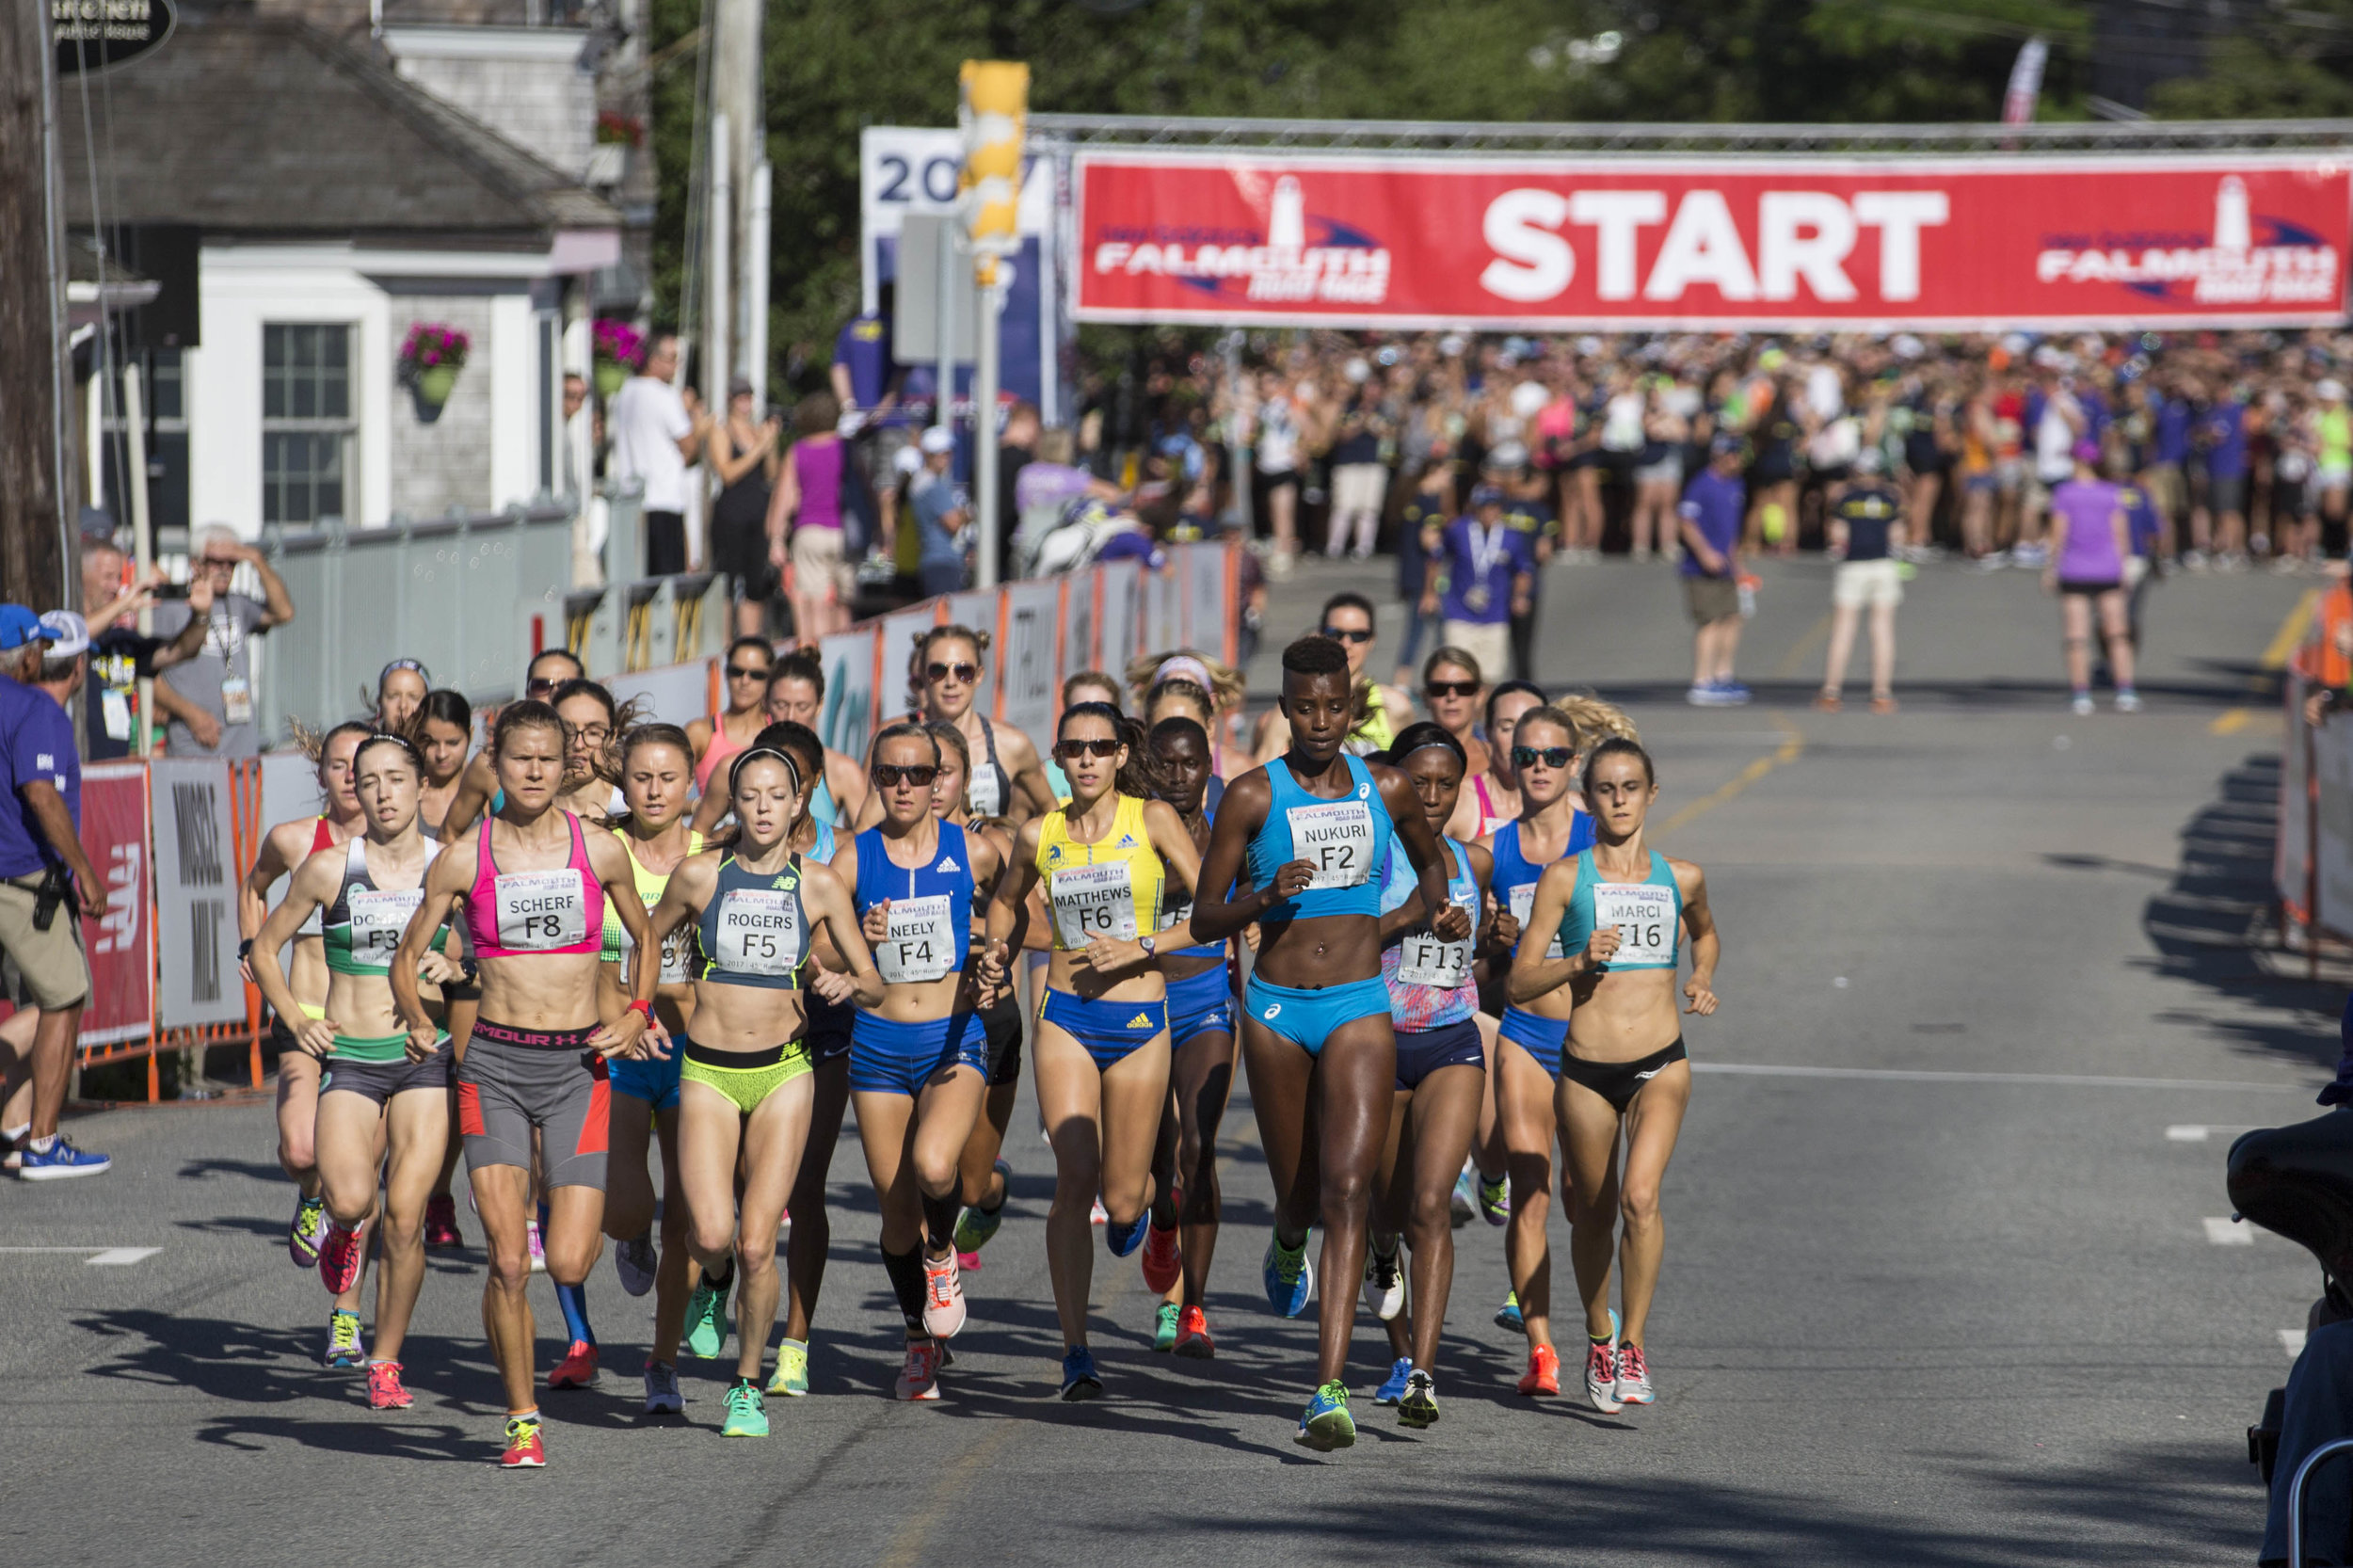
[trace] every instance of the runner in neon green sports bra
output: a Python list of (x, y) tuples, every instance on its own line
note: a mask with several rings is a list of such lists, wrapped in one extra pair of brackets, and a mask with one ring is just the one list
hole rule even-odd
[[(1560, 931), (1561, 957), (1549, 959), (1543, 940), (1523, 940), (1513, 960), (1509, 991), (1515, 1005), (1565, 986), (1574, 1000), (1558, 1089), (1572, 1232), (1572, 1257), (1588, 1329), (1587, 1394), (1606, 1413), (1656, 1400), (1646, 1366), (1645, 1326), (1664, 1251), (1658, 1193), (1690, 1096), (1690, 1073), (1678, 1014), (1713, 1016), (1719, 1001), (1711, 986), (1721, 945), (1701, 868), (1651, 850), (1643, 829), (1658, 788), (1651, 758), (1637, 742), (1613, 736), (1593, 746), (1585, 763), (1582, 789), (1596, 827), (1593, 846), (1548, 866), (1539, 881), (1529, 932)], [(1623, 1265), (1623, 1320), (1608, 1304), (1613, 1251)], [(1677, 1000), (1677, 968), (1688, 936), (1692, 970)], [(1626, 1149), (1621, 1175), (1617, 1154), (1622, 1136)]]
[[(420, 832), (418, 809), (424, 769), (422, 757), (405, 737), (376, 734), (359, 744), (351, 759), (356, 790), (366, 825), (364, 835), (312, 854), (296, 872), (285, 899), (264, 922), (251, 955), (256, 983), (272, 1007), (292, 1017), (299, 1008), (277, 956), (280, 946), (318, 911), (328, 981), (324, 1016), (305, 1019), (296, 1036), (300, 1051), (324, 1062), (314, 1141), (328, 1224), (317, 1259), (323, 1284), (339, 1296), (357, 1288), (383, 1170), (383, 1222), (375, 1352), (366, 1362), (368, 1403), (377, 1411), (409, 1406), (399, 1357), (424, 1274), (424, 1209), (441, 1167), (449, 1132), (453, 1052), (444, 1049), (414, 1062), (408, 1055), (408, 1032), (394, 1011), (389, 971), (400, 936), (421, 901), (424, 873), (438, 848)], [(440, 984), (459, 979), (463, 969), (445, 929), (440, 950), (426, 952), (419, 967), (433, 1016), (441, 1016)]]
[[(679, 1169), (680, 1059), (674, 1051), (669, 1057), (612, 1063), (605, 1232), (616, 1240), (615, 1269), (629, 1294), (655, 1293), (654, 1330), (644, 1370), (646, 1414), (683, 1414), (676, 1367), (694, 1267), (686, 1242), (688, 1218)], [(628, 852), (638, 896), (650, 913), (678, 865), (703, 849), (703, 838), (684, 818), (694, 766), (687, 734), (673, 725), (643, 725), (627, 732), (620, 752), (621, 789), (630, 814), (613, 830)], [(664, 943), (654, 1006), (657, 1025), (673, 1037), (685, 1034), (693, 1012), (692, 934), (680, 929)], [(618, 920), (608, 906), (600, 970), (601, 1014), (616, 1015), (627, 1005), (629, 942)], [(651, 1236), (656, 1201), (646, 1160), (649, 1143), (658, 1138), (665, 1205), (658, 1255)]]

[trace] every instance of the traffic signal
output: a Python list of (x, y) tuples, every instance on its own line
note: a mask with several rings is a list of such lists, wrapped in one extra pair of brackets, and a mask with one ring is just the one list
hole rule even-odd
[(1016, 217), (1024, 149), (1029, 67), (1021, 62), (967, 60), (961, 68), (959, 121), (965, 150), (962, 211), (966, 231), (975, 250), (988, 256), (1008, 255), (1018, 249)]

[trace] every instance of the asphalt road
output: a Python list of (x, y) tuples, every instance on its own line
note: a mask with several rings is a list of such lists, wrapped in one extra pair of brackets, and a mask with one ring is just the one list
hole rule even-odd
[[(1411, 1433), (1363, 1401), (1357, 1447), (1319, 1458), (1289, 1436), (1312, 1370), (1313, 1321), (1272, 1318), (1256, 1280), (1269, 1196), (1246, 1104), (1225, 1123), (1229, 1229), (1210, 1294), (1218, 1359), (1190, 1364), (1149, 1353), (1151, 1302), (1130, 1264), (1097, 1263), (1095, 1341), (1108, 1397), (1063, 1406), (1041, 1231), (1051, 1165), (1026, 1107), (1016, 1122), (1012, 1218), (968, 1283), (973, 1314), (937, 1406), (890, 1402), (898, 1337), (854, 1138), (835, 1161), (836, 1247), (806, 1401), (774, 1400), (767, 1442), (720, 1441), (722, 1368), (690, 1363), (685, 1422), (640, 1418), (636, 1372), (649, 1315), (601, 1263), (589, 1289), (608, 1368), (600, 1389), (548, 1397), (550, 1469), (513, 1477), (495, 1469), (501, 1403), (479, 1329), (474, 1259), (437, 1258), (407, 1355), (415, 1409), (372, 1416), (356, 1377), (319, 1367), (327, 1303), (281, 1245), (291, 1199), (262, 1104), (122, 1110), (76, 1121), (74, 1136), (118, 1160), (108, 1177), (0, 1192), (0, 1547), (13, 1560), (76, 1562), (658, 1561), (1317, 1563), (1378, 1556), (1447, 1562), (1882, 1564), (2247, 1563), (2264, 1505), (2242, 1443), (2318, 1285), (2316, 1266), (2286, 1241), (2223, 1224), (2222, 1155), (2236, 1128), (2302, 1118), (2333, 1057), (2339, 990), (2270, 977), (2241, 943), (2267, 877), (2277, 722), (2260, 667), (2308, 585), (2262, 576), (2168, 583), (2148, 619), (2147, 713), (2072, 718), (2057, 674), (2057, 610), (2024, 574), (1924, 568), (1904, 609), (1900, 715), (1809, 712), (1826, 631), (1827, 567), (1772, 567), (1742, 663), (1760, 697), (1746, 711), (1687, 709), (1688, 634), (1671, 574), (1620, 564), (1557, 570), (1546, 584), (1543, 675), (1625, 700), (1662, 764), (1657, 841), (1705, 867), (1725, 937), (1721, 1014), (1689, 1032), (1701, 1078), (1666, 1192), (1668, 1263), (1650, 1340), (1660, 1404), (1617, 1417), (1512, 1392), (1525, 1352), (1487, 1320), (1505, 1285), (1498, 1230), (1465, 1228), (1435, 1428)], [(1381, 586), (1380, 568), (1314, 567), (1278, 589), (1260, 676), (1333, 585)], [(1351, 1380), (1367, 1393), (1386, 1367), (1378, 1334), (1361, 1325)], [(561, 1320), (536, 1286), (544, 1367)]]

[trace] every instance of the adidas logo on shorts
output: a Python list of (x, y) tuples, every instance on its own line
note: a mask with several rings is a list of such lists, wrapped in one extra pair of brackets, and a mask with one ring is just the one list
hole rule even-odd
[(1132, 1030), (1137, 1029), (1148, 1029), (1151, 1025), (1151, 1019), (1149, 1016), (1141, 1012), (1130, 1019), (1127, 1027)]

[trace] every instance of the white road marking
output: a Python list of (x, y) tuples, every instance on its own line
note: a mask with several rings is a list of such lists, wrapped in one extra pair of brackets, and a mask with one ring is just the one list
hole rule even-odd
[(2290, 1358), (2299, 1357), (2305, 1346), (2307, 1336), (2306, 1331), (2298, 1329), (2284, 1329), (2278, 1331), (2278, 1337)]
[(2253, 1239), (2252, 1228), (2228, 1218), (2207, 1217), (2201, 1221), (2209, 1243), (2219, 1245), (2251, 1245)]
[(1864, 1080), (1896, 1081), (2052, 1086), (2113, 1087), (2310, 1095), (2318, 1086), (2306, 1084), (2081, 1075), (1871, 1068), (1693, 1061), (1690, 1065), (1694, 1072), (1755, 1076)]
[(2207, 1141), (2210, 1129), (2206, 1125), (2169, 1125), (2166, 1129), (2165, 1135), (2169, 1141), (2191, 1143), (2201, 1143)]
[(102, 1251), (85, 1260), (88, 1266), (124, 1266), (136, 1264), (160, 1251), (157, 1247), (118, 1247)]

